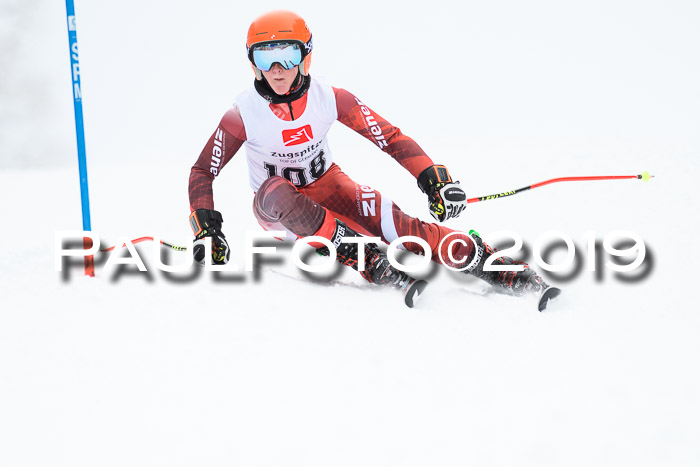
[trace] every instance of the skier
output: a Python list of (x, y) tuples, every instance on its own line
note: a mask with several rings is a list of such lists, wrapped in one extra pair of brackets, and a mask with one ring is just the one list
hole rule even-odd
[[(337, 120), (369, 140), (393, 158), (416, 178), (418, 186), (428, 197), (430, 214), (439, 222), (459, 216), (467, 205), (465, 193), (443, 165), (436, 165), (419, 145), (346, 90), (332, 87), (311, 77), (309, 70), (312, 53), (312, 35), (303, 18), (291, 11), (272, 11), (254, 20), (248, 31), (246, 46), (255, 77), (253, 88), (241, 94), (226, 113), (192, 168), (189, 181), (190, 223), (196, 239), (193, 251), (197, 261), (204, 263), (204, 241), (211, 241), (213, 263), (222, 265), (229, 260), (229, 247), (222, 231), (223, 216), (214, 209), (212, 186), (214, 179), (242, 146), (246, 147), (250, 186), (255, 193), (253, 207), (258, 222), (264, 229), (285, 231), (289, 240), (313, 235), (329, 239), (337, 249), (337, 261), (358, 270), (358, 260), (364, 259), (363, 277), (369, 282), (411, 292), (411, 300), (421, 292), (424, 284), (391, 266), (385, 254), (374, 244), (362, 246), (342, 239), (365, 235), (380, 237), (386, 244), (402, 236), (418, 236), (430, 245), (432, 259), (473, 274), (507, 293), (543, 292), (548, 286), (528, 265), (503, 256), (493, 264), (523, 264), (521, 272), (488, 272), (483, 270), (485, 260), (495, 251), (475, 233), (456, 232), (436, 223), (427, 223), (406, 214), (396, 204), (376, 190), (357, 183), (345, 174), (335, 162), (326, 137), (331, 124)], [(406, 249), (420, 254), (424, 251), (417, 243), (404, 243)], [(449, 234), (462, 238), (463, 242), (440, 242)], [(319, 243), (318, 253), (328, 255), (330, 250)]]

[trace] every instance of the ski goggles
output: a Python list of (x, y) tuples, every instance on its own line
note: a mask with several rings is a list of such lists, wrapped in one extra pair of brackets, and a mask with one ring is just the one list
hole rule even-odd
[(284, 69), (289, 70), (300, 64), (303, 58), (302, 49), (298, 43), (282, 42), (278, 43), (271, 43), (258, 45), (254, 47), (251, 53), (251, 60), (256, 67), (261, 70), (266, 72), (270, 70), (274, 63), (279, 63)]

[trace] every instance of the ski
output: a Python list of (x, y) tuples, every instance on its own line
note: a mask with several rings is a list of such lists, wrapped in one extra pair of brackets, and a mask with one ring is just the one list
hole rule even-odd
[(560, 295), (562, 290), (553, 286), (548, 286), (542, 293), (539, 300), (538, 305), (538, 310), (541, 312), (545, 310), (550, 300)]
[(407, 284), (402, 290), (404, 297), (404, 302), (407, 307), (413, 308), (415, 304), (418, 300), (429, 283), (423, 280), (410, 279)]
[[(363, 290), (368, 290), (386, 288), (397, 290), (401, 293), (404, 299), (404, 303), (408, 308), (413, 308), (428, 285), (427, 281), (411, 278), (409, 275), (409, 279), (403, 284), (399, 286), (385, 285), (368, 283), (364, 284), (356, 284), (335, 280), (311, 281), (318, 285), (334, 287), (337, 286), (350, 287)], [(291, 274), (266, 267), (264, 270), (296, 281), (305, 282), (309, 281)]]
[(531, 297), (536, 294), (539, 294), (537, 301), (539, 311), (542, 312), (547, 308), (549, 301), (560, 295), (562, 291), (557, 287), (547, 285), (542, 291), (535, 292), (535, 291), (515, 293), (512, 291), (501, 289), (495, 286), (490, 286), (487, 290), (480, 294), (476, 293), (474, 294), (481, 296), (485, 296), (491, 293), (517, 298), (524, 298)]

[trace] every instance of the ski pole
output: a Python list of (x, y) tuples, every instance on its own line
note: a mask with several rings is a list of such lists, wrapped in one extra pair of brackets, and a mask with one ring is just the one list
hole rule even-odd
[(648, 182), (650, 178), (655, 177), (646, 171), (641, 174), (637, 175), (607, 176), (587, 176), (567, 177), (555, 178), (523, 187), (518, 189), (490, 195), (467, 199), (467, 203), (472, 203), (500, 198), (510, 196), (532, 189), (546, 185), (559, 182), (582, 181), (609, 180), (632, 179), (640, 179), (645, 182)]
[[(186, 251), (188, 247), (179, 246), (160, 240), (160, 244), (170, 248), (177, 251)], [(155, 239), (152, 237), (142, 237), (129, 241), (133, 244), (139, 243), (145, 241), (152, 241)], [(113, 251), (117, 246), (113, 246), (108, 248), (99, 250), (103, 252)], [(125, 244), (121, 246), (125, 248)]]
[[(518, 189), (491, 195), (472, 198), (468, 199), (466, 203), (472, 203), (500, 198), (514, 195), (531, 189), (558, 182), (583, 181), (609, 180), (632, 179), (640, 179), (645, 182), (655, 177), (646, 171), (638, 175), (610, 176), (587, 176), (565, 177), (551, 179), (523, 187)], [(177, 251), (186, 251), (188, 247), (179, 246), (160, 240), (160, 244)], [(146, 236), (129, 241), (133, 244), (139, 243), (145, 241), (153, 241), (155, 238)], [(99, 251), (106, 252), (114, 250), (117, 247), (113, 246)]]

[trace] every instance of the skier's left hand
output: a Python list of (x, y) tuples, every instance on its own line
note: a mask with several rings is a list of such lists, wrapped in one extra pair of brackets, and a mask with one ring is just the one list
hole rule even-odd
[(429, 201), (429, 209), (432, 216), (437, 220), (441, 222), (459, 216), (466, 207), (467, 204), (466, 195), (459, 185), (459, 182), (454, 182), (446, 168), (440, 165), (434, 165), (422, 171), (417, 180), (419, 188), (428, 195)]

